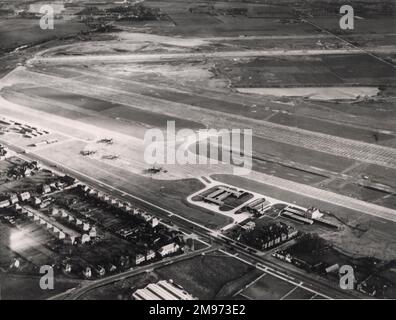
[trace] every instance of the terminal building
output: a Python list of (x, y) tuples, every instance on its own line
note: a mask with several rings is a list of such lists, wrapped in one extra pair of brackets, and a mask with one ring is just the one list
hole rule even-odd
[(215, 191), (214, 191), (210, 194), (204, 198), (205, 201), (211, 203), (221, 206), (224, 204), (225, 198), (226, 200), (229, 196), (233, 196), (238, 199), (246, 193), (243, 191), (239, 191), (233, 188), (222, 186), (218, 186)]
[(177, 285), (170, 281), (162, 280), (155, 284), (153, 282), (145, 287), (146, 288), (136, 290), (132, 295), (133, 300), (196, 300), (192, 295), (187, 292), (181, 287)]

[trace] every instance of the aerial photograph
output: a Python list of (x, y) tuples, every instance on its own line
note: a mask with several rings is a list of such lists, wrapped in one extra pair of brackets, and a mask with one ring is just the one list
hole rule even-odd
[[(178, 317), (185, 313), (197, 315), (245, 314), (248, 300), (396, 300), (396, 2), (392, 0), (139, 0), (0, 0), (0, 300), (128, 300), (138, 307), (141, 300), (157, 300), (147, 313)], [(190, 309), (161, 307), (163, 300), (183, 300)]]

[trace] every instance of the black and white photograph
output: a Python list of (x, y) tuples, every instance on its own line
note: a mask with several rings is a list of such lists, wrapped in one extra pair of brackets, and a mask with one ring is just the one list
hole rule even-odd
[(200, 318), (232, 315), (247, 319), (248, 307), (276, 301), (278, 308), (286, 308), (287, 300), (301, 300), (308, 306), (318, 300), (396, 300), (396, 2), (392, 0), (10, 0), (0, 0), (0, 306), (4, 300), (102, 300), (128, 301), (133, 308), (143, 308), (144, 320), (156, 315), (174, 319), (190, 315)]

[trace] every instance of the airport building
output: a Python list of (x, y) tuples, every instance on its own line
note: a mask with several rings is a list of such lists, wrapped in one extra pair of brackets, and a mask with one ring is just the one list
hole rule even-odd
[(225, 199), (226, 199), (230, 196), (234, 196), (234, 197), (239, 199), (246, 192), (242, 191), (239, 191), (235, 189), (229, 187), (221, 186), (220, 186), (216, 188), (217, 189), (203, 199), (206, 200), (204, 201), (211, 203), (216, 204), (220, 206), (224, 204)]
[(251, 213), (255, 214), (259, 214), (259, 215), (263, 214), (266, 209), (270, 206), (270, 202), (266, 201), (266, 199), (264, 198), (259, 198), (249, 203), (246, 207), (247, 210)]
[(312, 207), (306, 210), (301, 209), (296, 207), (288, 206), (280, 213), (284, 216), (302, 223), (311, 225), (315, 222), (322, 224), (330, 228), (338, 229), (340, 227), (337, 223), (324, 218), (324, 214), (320, 212), (317, 208)]
[(170, 281), (162, 280), (155, 284), (152, 283), (146, 286), (145, 288), (136, 290), (132, 295), (133, 300), (195, 300), (195, 298), (181, 287), (177, 285)]

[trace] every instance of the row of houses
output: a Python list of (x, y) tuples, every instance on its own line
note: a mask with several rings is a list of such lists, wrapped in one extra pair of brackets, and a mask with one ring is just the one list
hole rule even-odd
[(95, 275), (102, 277), (108, 273), (112, 273), (118, 270), (117, 266), (110, 262), (103, 265), (99, 264), (95, 265), (89, 265), (81, 266), (75, 263), (68, 258), (66, 258), (61, 264), (63, 272), (67, 274), (69, 274), (73, 272), (77, 273), (81, 272), (84, 277), (88, 279), (92, 278)]
[(67, 223), (72, 224), (80, 229), (85, 232), (89, 232), (89, 235), (93, 238), (97, 236), (96, 228), (91, 226), (91, 225), (88, 221), (76, 217), (71, 213), (65, 210), (66, 209), (61, 209), (53, 207), (50, 211), (51, 216), (60, 218), (67, 222)]
[(263, 250), (267, 250), (272, 248), (293, 238), (297, 236), (298, 235), (298, 231), (296, 230), (287, 230), (287, 232), (282, 232), (281, 234), (274, 237), (273, 238), (269, 237), (263, 242), (262, 247)]
[(47, 207), (52, 203), (53, 203), (54, 199), (51, 197), (33, 197), (31, 201), (32, 205), (34, 205), (36, 208), (43, 209)]
[(39, 171), (41, 167), (37, 161), (33, 161), (25, 163), (18, 165), (16, 165), (8, 171), (8, 176), (15, 178), (13, 179), (18, 179), (31, 176), (34, 172)]
[(158, 250), (157, 249), (157, 253), (153, 250), (149, 250), (145, 255), (141, 254), (137, 254), (135, 258), (135, 264), (138, 265), (144, 262), (149, 261), (155, 258), (157, 255), (163, 258), (169, 255), (176, 253), (181, 249), (179, 245), (174, 242), (168, 244), (163, 246)]
[[(88, 279), (92, 277), (93, 275), (93, 270), (98, 276), (102, 277), (106, 274), (106, 270), (103, 266), (99, 265), (95, 266), (97, 267), (92, 267), (88, 266), (83, 269), (82, 273), (84, 277)], [(112, 270), (110, 267), (109, 272), (112, 272), (116, 270), (116, 267), (113, 264), (113, 266), (115, 269)], [(71, 266), (69, 263), (70, 269), (69, 273), (71, 270)]]
[(29, 192), (23, 192), (19, 194), (14, 194), (14, 193), (9, 195), (8, 198), (4, 199), (0, 201), (0, 208), (3, 208), (8, 207), (17, 203), (20, 201), (23, 202), (28, 200), (32, 197), (31, 196)]
[[(15, 204), (16, 203), (30, 200), (31, 198), (33, 204), (43, 209), (46, 205), (45, 199), (41, 199), (40, 197), (32, 197), (31, 193), (27, 191), (18, 194), (14, 193), (11, 194), (6, 198), (0, 201), (0, 208), (4, 208)], [(69, 184), (60, 180), (47, 185), (47, 184), (42, 185), (39, 191), (43, 195), (47, 194), (51, 192), (63, 190), (65, 187), (69, 186)], [(26, 167), (26, 169), (33, 170), (29, 167)]]
[(270, 249), (295, 237), (298, 235), (298, 230), (290, 226), (280, 222), (281, 223), (275, 223), (257, 228), (254, 223), (250, 224), (250, 228), (244, 228), (245, 232), (240, 234), (237, 238), (238, 242), (242, 239), (244, 240), (243, 242), (251, 246), (260, 250), (266, 250)]
[(137, 254), (135, 258), (135, 264), (138, 265), (144, 262), (152, 260), (156, 257), (156, 254), (154, 250), (148, 250), (146, 254), (145, 255), (141, 254)]
[(288, 262), (288, 263), (292, 263), (292, 256), (290, 254), (286, 254), (282, 252), (284, 251), (277, 251), (273, 253), (272, 252), (272, 256), (280, 260)]
[(48, 231), (55, 237), (60, 240), (63, 240), (65, 243), (75, 245), (73, 244), (81, 243), (83, 244), (91, 241), (91, 235), (87, 233), (81, 233), (67, 227), (53, 219), (38, 211), (32, 208), (27, 206), (23, 207), (17, 204), (13, 207), (17, 213), (22, 215), (35, 222), (44, 228)]
[[(151, 227), (154, 228), (159, 224), (159, 219), (149, 214), (144, 210), (132, 206), (132, 204), (128, 202), (123, 202), (104, 193), (88, 186), (79, 184), (79, 187), (85, 194), (115, 208), (120, 210), (125, 213), (138, 216), (146, 222), (150, 223)], [(135, 257), (135, 265), (139, 265), (145, 262), (150, 261), (157, 257), (164, 257), (178, 252), (181, 248), (177, 243), (171, 242), (161, 247), (157, 250), (149, 249), (144, 253), (138, 253)], [(117, 234), (126, 239), (141, 231), (138, 226), (133, 226), (129, 227), (127, 226), (115, 231)]]
[(146, 211), (139, 208), (133, 207), (131, 203), (121, 201), (110, 196), (93, 188), (91, 188), (86, 185), (80, 185), (81, 190), (90, 196), (95, 198), (126, 213), (133, 215), (136, 215), (142, 218), (147, 222), (151, 222), (151, 227), (156, 227), (159, 223), (159, 219), (147, 213)]
[(40, 186), (38, 191), (43, 195), (58, 191), (61, 191), (68, 187), (73, 186), (76, 180), (74, 178), (67, 176), (62, 176), (64, 177), (60, 177), (58, 181), (53, 182), (49, 184), (44, 184)]

